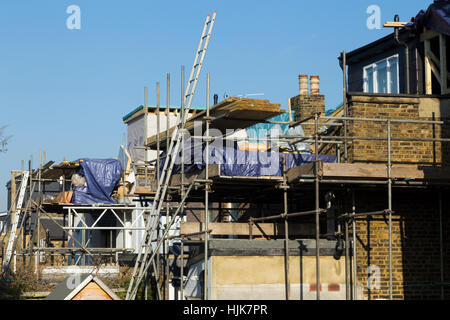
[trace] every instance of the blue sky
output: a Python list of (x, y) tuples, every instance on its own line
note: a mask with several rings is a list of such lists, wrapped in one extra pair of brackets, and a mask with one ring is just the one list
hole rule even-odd
[[(171, 104), (180, 104), (180, 66), (185, 65), (187, 78), (191, 67), (206, 15), (216, 10), (218, 14), (193, 105), (204, 105), (206, 73), (211, 73), (211, 94), (217, 93), (221, 100), (224, 94), (233, 95), (256, 93), (264, 93), (263, 98), (287, 107), (287, 99), (298, 93), (298, 74), (320, 75), (320, 92), (325, 95), (326, 106), (331, 109), (342, 101), (342, 74), (336, 59), (342, 50), (350, 51), (388, 34), (392, 30), (367, 28), (366, 22), (370, 15), (366, 11), (370, 5), (378, 5), (381, 11), (381, 23), (393, 19), (394, 14), (399, 14), (401, 21), (408, 20), (421, 9), (426, 9), (432, 1), (418, 0), (279, 1), (211, 0), (182, 1), (44, 0), (36, 1), (10, 0), (0, 2), (0, 127), (6, 125), (6, 135), (12, 135), (6, 153), (0, 153), (0, 211), (5, 210), (7, 197), (5, 185), (10, 178), (10, 171), (20, 169), (22, 160), (28, 161), (33, 156), (33, 167), (38, 166), (39, 151), (46, 152), (46, 159), (57, 162), (85, 157), (98, 158), (116, 157), (126, 129), (121, 117), (144, 102), (144, 86), (149, 87), (149, 104), (156, 104), (155, 86), (158, 80), (161, 84), (161, 104), (165, 104), (165, 81), (167, 72), (171, 74)], [(81, 8), (81, 30), (70, 30), (66, 27), (67, 9), (72, 4)]]

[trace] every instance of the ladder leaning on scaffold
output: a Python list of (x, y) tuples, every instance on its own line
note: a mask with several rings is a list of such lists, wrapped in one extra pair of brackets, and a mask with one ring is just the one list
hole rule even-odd
[[(159, 248), (165, 235), (157, 244), (155, 250), (152, 250), (152, 243), (153, 235), (159, 222), (161, 209), (165, 199), (172, 172), (176, 157), (182, 143), (183, 129), (186, 121), (186, 117), (182, 117), (179, 112), (174, 132), (171, 137), (170, 143), (163, 169), (158, 180), (158, 187), (152, 205), (150, 216), (155, 218), (147, 220), (142, 243), (140, 247), (128, 288), (126, 296), (126, 300), (131, 300), (135, 299), (138, 289), (140, 283), (144, 277), (150, 265), (154, 263), (155, 254)], [(185, 107), (184, 113), (189, 112), (196, 88), (198, 80), (205, 56), (216, 16), (216, 11), (211, 17), (208, 13), (204, 26), (186, 89), (186, 93), (182, 100)], [(195, 178), (184, 195), (170, 223), (166, 228), (167, 233), (181, 210), (187, 197), (195, 182)]]
[(23, 171), (22, 176), (18, 199), (17, 200), (15, 209), (12, 215), (12, 219), (11, 230), (6, 250), (5, 258), (3, 262), (3, 273), (6, 273), (9, 267), (13, 254), (15, 250), (14, 246), (17, 234), (17, 230), (21, 215), (25, 194), (26, 189), (27, 187), (27, 183), (29, 175), (29, 171)]

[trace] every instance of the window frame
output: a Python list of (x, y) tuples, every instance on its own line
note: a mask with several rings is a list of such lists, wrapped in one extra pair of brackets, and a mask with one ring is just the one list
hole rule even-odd
[[(376, 66), (382, 62), (386, 62), (387, 87), (387, 94), (392, 94), (390, 84), (391, 77), (390, 66), (390, 60), (397, 57), (397, 64), (396, 68), (397, 76), (397, 93), (393, 94), (400, 94), (399, 85), (400, 80), (399, 73), (399, 53), (393, 55), (377, 61), (367, 65), (363, 67), (363, 93), (380, 93), (378, 91), (377, 70)], [(367, 70), (371, 68), (373, 69), (372, 76), (373, 88), (373, 92), (368, 92), (368, 81)]]

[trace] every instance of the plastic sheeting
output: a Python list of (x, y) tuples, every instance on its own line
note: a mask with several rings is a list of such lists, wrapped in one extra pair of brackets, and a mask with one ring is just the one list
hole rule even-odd
[[(208, 164), (220, 164), (221, 175), (228, 176), (245, 176), (250, 177), (273, 176), (282, 176), (282, 158), (286, 157), (286, 169), (312, 162), (315, 158), (313, 154), (268, 152), (264, 151), (258, 151), (238, 150), (236, 143), (234, 147), (227, 147), (215, 146), (213, 142), (209, 147), (209, 151)], [(192, 172), (202, 170), (205, 166), (206, 152), (205, 145), (198, 145), (190, 149), (185, 147), (184, 154), (184, 172)], [(319, 155), (319, 160), (326, 162), (337, 162), (336, 156), (330, 155)], [(181, 158), (177, 157), (174, 164), (173, 173), (179, 173), (181, 170)], [(160, 169), (161, 173), (166, 158), (163, 153), (160, 165)]]
[(450, 36), (450, 1), (436, 1), (430, 5), (426, 11), (422, 10), (417, 14), (413, 22), (406, 25), (418, 31), (422, 33), (423, 27), (428, 27), (427, 28), (449, 36)]
[[(268, 137), (272, 138), (276, 138), (282, 135), (295, 136), (305, 136), (301, 125), (294, 128), (289, 128), (289, 124), (282, 124), (266, 123), (262, 122), (245, 129), (249, 138), (254, 138), (261, 139), (261, 142), (265, 142)], [(310, 146), (306, 143), (296, 143), (293, 147), (286, 142), (282, 141), (269, 141), (270, 146), (274, 150), (278, 150), (279, 147), (283, 147), (297, 151), (301, 151), (306, 152), (310, 151)], [(289, 122), (289, 113), (287, 112), (269, 119), (269, 121)], [(291, 110), (292, 119), (296, 118), (295, 117), (295, 111)]]
[(113, 190), (119, 181), (121, 176), (122, 168), (120, 161), (113, 159), (79, 159), (78, 161), (82, 160), (80, 163), (80, 169), (76, 172), (86, 178), (86, 185), (79, 187), (74, 187), (73, 192), (72, 203), (79, 204), (114, 204), (116, 202), (111, 196)]

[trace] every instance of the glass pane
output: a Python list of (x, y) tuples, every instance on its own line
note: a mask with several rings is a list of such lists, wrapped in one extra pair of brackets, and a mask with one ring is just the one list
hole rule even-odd
[(389, 59), (389, 67), (390, 81), (389, 85), (390, 93), (399, 93), (398, 90), (398, 74), (397, 70), (398, 62), (398, 58), (396, 57)]
[(377, 82), (377, 93), (387, 93), (387, 60), (379, 62), (376, 66), (377, 78), (376, 80)]
[(373, 93), (374, 92), (373, 83), (373, 67), (369, 67), (371, 68), (366, 68), (364, 74), (364, 91), (369, 93)]

